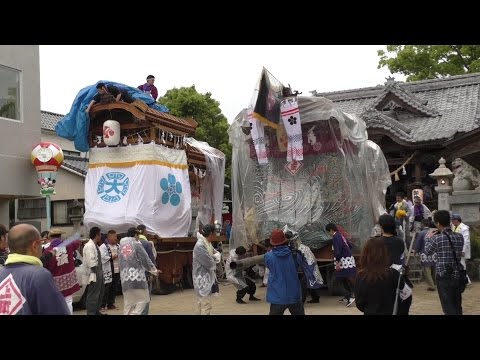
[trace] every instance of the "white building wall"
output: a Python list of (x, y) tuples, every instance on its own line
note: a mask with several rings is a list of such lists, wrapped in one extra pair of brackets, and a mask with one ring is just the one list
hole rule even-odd
[(37, 195), (36, 172), (30, 160), (31, 151), (40, 140), (40, 84), (39, 45), (0, 45), (0, 65), (19, 71), (20, 97), (20, 119), (16, 121), (0, 118), (0, 167), (3, 174), (0, 184), (0, 222), (8, 226), (9, 214), (8, 200), (18, 197), (33, 196)]

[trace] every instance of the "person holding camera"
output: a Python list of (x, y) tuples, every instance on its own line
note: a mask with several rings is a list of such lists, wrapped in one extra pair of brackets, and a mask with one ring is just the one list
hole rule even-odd
[(450, 214), (447, 210), (440, 210), (434, 213), (434, 223), (438, 230), (432, 237), (425, 239), (425, 254), (432, 255), (436, 253), (436, 273), (437, 289), (444, 314), (447, 315), (462, 315), (462, 293), (463, 291), (461, 281), (460, 271), (464, 267), (460, 264), (460, 260), (464, 244), (464, 239), (462, 233), (453, 232), (450, 226), (451, 221)]

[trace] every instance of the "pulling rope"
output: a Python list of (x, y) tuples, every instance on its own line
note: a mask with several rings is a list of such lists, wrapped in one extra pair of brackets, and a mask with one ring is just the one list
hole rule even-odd
[(390, 176), (395, 176), (395, 181), (400, 181), (400, 179), (398, 173), (399, 171), (404, 169), (404, 167), (410, 163), (410, 162), (418, 152), (418, 150), (415, 150), (413, 154), (401, 165), (394, 171), (390, 173)]

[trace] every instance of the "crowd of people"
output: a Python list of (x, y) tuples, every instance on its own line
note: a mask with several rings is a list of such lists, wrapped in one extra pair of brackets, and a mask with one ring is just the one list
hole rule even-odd
[[(394, 213), (404, 208), (405, 214), (400, 217), (407, 217), (409, 222), (398, 222), (400, 216), (393, 216), (387, 213), (379, 217), (378, 222), (380, 232), (365, 242), (357, 264), (352, 253), (352, 246), (334, 223), (327, 224), (325, 230), (332, 236), (332, 248), (334, 259), (334, 281), (344, 293), (339, 301), (348, 307), (355, 303), (357, 308), (366, 315), (408, 315), (413, 301), (413, 284), (410, 279), (408, 263), (410, 256), (418, 255), (423, 268), (429, 291), (438, 290), (439, 298), (444, 314), (462, 314), (462, 293), (469, 278), (464, 281), (461, 275), (470, 251), (468, 226), (462, 223), (461, 216), (442, 209), (433, 213), (422, 203), (420, 198), (414, 198), (414, 205), (410, 207), (400, 193)], [(273, 229), (267, 243), (268, 248), (263, 260), (266, 269), (262, 284), (267, 287), (266, 300), (270, 305), (270, 315), (281, 315), (288, 309), (292, 315), (303, 315), (307, 289), (311, 296), (310, 304), (320, 302), (317, 290), (323, 283), (316, 261), (310, 249), (301, 243), (299, 237), (286, 229)], [(248, 293), (252, 298), (256, 290), (255, 283), (246, 275), (244, 269), (229, 269), (230, 263), (245, 259), (246, 249), (241, 246), (230, 251), (226, 264), (228, 281), (237, 287), (237, 303), (244, 304), (243, 297)], [(405, 229), (405, 223), (411, 231), (413, 243), (409, 250), (406, 245), (405, 233), (400, 232)], [(211, 252), (211, 268), (213, 272), (215, 259)], [(200, 276), (196, 282), (201, 283)]]
[[(152, 242), (147, 240), (146, 226), (131, 227), (123, 237), (111, 229), (103, 240), (100, 228), (94, 227), (89, 230), (89, 240), (84, 244), (82, 252), (82, 280), (78, 281), (75, 267), (81, 245), (79, 239), (62, 240), (63, 230), (55, 227), (41, 234), (33, 225), (19, 224), (8, 230), (0, 224), (0, 314), (54, 314), (67, 315), (73, 313), (72, 296), (82, 286), (86, 286), (86, 309), (88, 315), (104, 315), (107, 310), (117, 309), (115, 299), (119, 285), (123, 290), (124, 315), (148, 315), (151, 298), (152, 279), (160, 273), (156, 266), (156, 251)], [(451, 214), (445, 210), (436, 211), (427, 218), (422, 217), (428, 212), (421, 206), (422, 210), (413, 211), (413, 239), (412, 254), (407, 250), (405, 238), (398, 235), (405, 221), (399, 224), (398, 217), (386, 213), (378, 218), (380, 233), (366, 241), (361, 251), (358, 264), (352, 253), (352, 245), (334, 223), (327, 224), (325, 230), (332, 238), (334, 281), (344, 294), (339, 301), (348, 307), (353, 304), (366, 315), (408, 315), (413, 299), (413, 285), (408, 274), (408, 260), (411, 255), (418, 255), (423, 268), (429, 291), (437, 291), (444, 314), (462, 315), (462, 292), (471, 280), (464, 276), (465, 263), (470, 256), (469, 229), (459, 214)], [(265, 270), (261, 285), (267, 287), (266, 300), (270, 305), (269, 315), (281, 315), (288, 309), (292, 315), (305, 315), (304, 305), (309, 292), (311, 303), (320, 303), (319, 289), (325, 284), (313, 252), (301, 242), (299, 234), (286, 228), (273, 230), (266, 242), (266, 252), (261, 258)], [(207, 315), (212, 312), (211, 298), (220, 292), (216, 271), (223, 255), (211, 244), (217, 240), (217, 230), (214, 224), (206, 224), (197, 235), (197, 241), (193, 249), (192, 278), (198, 314)], [(231, 266), (247, 260), (247, 249), (241, 245), (230, 251), (225, 262), (226, 280), (236, 287), (236, 303), (243, 305), (246, 294), (249, 301), (257, 302), (255, 278), (247, 271), (251, 268)], [(402, 210), (404, 200), (399, 198), (395, 214)]]
[[(100, 227), (92, 227), (89, 232), (89, 240), (84, 244), (81, 257), (79, 251), (81, 244), (80, 239), (62, 239), (64, 232), (59, 228), (53, 227), (47, 232), (40, 233), (34, 226), (27, 224), (19, 224), (8, 230), (0, 224), (0, 314), (66, 315), (73, 314), (73, 294), (77, 292), (81, 286), (85, 286), (87, 315), (104, 315), (107, 310), (117, 309), (115, 298), (120, 284), (123, 292), (125, 315), (148, 314), (151, 290), (148, 275), (157, 276), (160, 272), (155, 266), (156, 251), (152, 243), (144, 238), (145, 226), (131, 227), (118, 243), (117, 233), (113, 230), (108, 231), (106, 238), (102, 240)], [(81, 280), (77, 277), (76, 265), (81, 261)]]

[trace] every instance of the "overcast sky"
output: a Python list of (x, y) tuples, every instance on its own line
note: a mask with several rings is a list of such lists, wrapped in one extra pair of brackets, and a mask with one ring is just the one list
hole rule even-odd
[[(108, 80), (126, 84), (135, 87), (144, 83), (147, 75), (151, 74), (156, 77), (156, 85), (162, 97), (170, 88), (194, 85), (199, 93), (211, 92), (213, 98), (220, 102), (220, 108), (230, 123), (249, 102), (263, 66), (285, 85), (290, 84), (294, 90), (302, 91), (304, 95), (310, 95), (309, 91), (314, 90), (320, 92), (341, 90), (373, 86), (384, 83), (390, 74), (386, 68), (377, 69), (378, 62), (377, 49), (384, 49), (385, 45), (357, 45), (353, 46), (341, 45), (297, 45), (293, 46), (261, 45), (153, 45), (149, 46), (129, 45), (120, 46), (106, 45), (84, 45), (60, 46), (40, 45), (41, 102), (42, 110), (64, 114), (68, 113), (75, 97), (82, 88), (94, 84), (99, 80)], [(396, 74), (396, 80), (404, 80), (403, 76)]]

